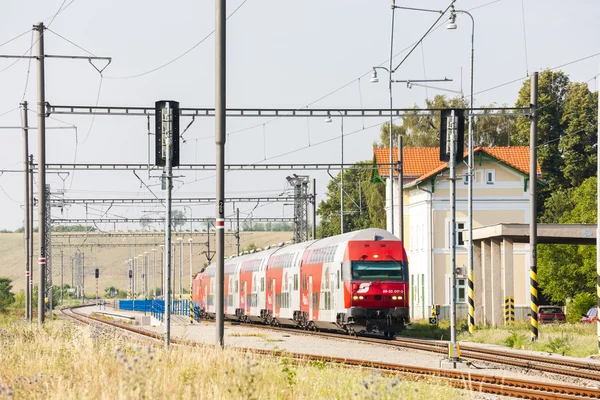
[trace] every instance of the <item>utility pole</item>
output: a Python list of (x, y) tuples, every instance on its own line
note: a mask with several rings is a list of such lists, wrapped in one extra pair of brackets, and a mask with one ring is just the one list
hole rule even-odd
[(45, 224), (46, 218), (46, 182), (45, 169), (46, 165), (45, 148), (45, 117), (46, 113), (45, 106), (45, 102), (44, 45), (44, 24), (40, 22), (33, 26), (37, 33), (37, 49), (38, 71), (38, 105), (37, 109), (38, 119), (38, 196), (39, 200), (38, 207), (38, 222), (39, 242), (40, 250), (38, 263), (40, 268), (39, 275), (38, 308), (38, 323), (43, 324), (45, 320), (46, 266), (46, 228)]
[(237, 251), (236, 256), (239, 256), (240, 254), (240, 233), (239, 214), (239, 208), (237, 208), (236, 211), (236, 236), (235, 234), (236, 242), (236, 247)]
[(156, 297), (156, 272), (157, 274), (156, 265), (156, 253), (157, 249), (155, 248), (152, 249), (153, 255), (153, 298), (155, 301)]
[(190, 324), (193, 324), (194, 318), (193, 306), (192, 302), (193, 282), (193, 263), (192, 256), (193, 258), (192, 244), (193, 240), (191, 237), (189, 240), (190, 247), (189, 245), (189, 253), (190, 261), (189, 259), (190, 273), (190, 281), (189, 285), (190, 289), (189, 306), (190, 310), (189, 314), (190, 318)]
[(316, 196), (316, 179), (313, 178), (312, 187), (312, 239), (316, 241), (316, 201), (317, 203)]
[(178, 238), (180, 242), (180, 246), (179, 265), (179, 298), (180, 302), (182, 300), (183, 282), (182, 283), (183, 275), (183, 238)]
[(164, 287), (165, 310), (164, 344), (168, 350), (170, 346), (170, 299), (171, 275), (170, 271), (171, 267), (171, 243), (172, 209), (172, 180), (173, 176), (172, 171), (173, 142), (172, 119), (172, 110), (169, 102), (166, 102), (162, 115), (162, 131), (163, 135), (166, 140), (166, 144), (163, 148), (166, 152), (165, 156), (166, 160), (164, 173), (166, 182), (166, 205), (165, 228), (165, 251), (166, 253), (164, 271), (166, 281)]
[(35, 205), (33, 177), (33, 155), (29, 154), (29, 192), (30, 196), (29, 207), (29, 230), (30, 234), (29, 247), (29, 255), (30, 275), (26, 286), (29, 293), (29, 312), (28, 319), (31, 323), (33, 320), (33, 287), (34, 265), (34, 209)]
[(448, 133), (447, 138), (450, 143), (450, 158), (448, 162), (450, 171), (450, 214), (451, 222), (450, 237), (451, 259), (451, 301), (450, 316), (451, 330), (450, 359), (454, 362), (458, 360), (459, 353), (456, 340), (456, 234), (457, 236), (456, 227), (456, 155), (457, 151), (456, 146), (457, 133), (458, 127), (456, 115), (453, 109), (447, 125)]
[(399, 211), (398, 215), (399, 223), (397, 237), (404, 243), (404, 213), (403, 206), (404, 208), (403, 189), (403, 156), (401, 153), (403, 149), (403, 138), (400, 133), (398, 136), (398, 152), (399, 152), (397, 164), (398, 178), (398, 188), (397, 188), (399, 200)]
[(28, 159), (29, 155), (28, 136), (28, 114), (27, 103), (25, 100), (22, 104), (23, 137), (24, 145), (24, 225), (25, 247), (25, 304), (25, 316), (28, 321), (31, 321), (31, 299), (32, 295), (29, 283), (31, 275), (31, 268), (30, 259), (31, 259), (29, 242), (32, 240), (33, 234), (30, 230), (30, 223), (29, 219), (30, 215), (29, 208), (29, 200), (30, 196), (29, 189), (29, 168)]
[(217, 348), (223, 348), (224, 344), (224, 246), (224, 195), (225, 189), (224, 154), (226, 138), (226, 24), (226, 0), (216, 0), (215, 13), (216, 20), (215, 27), (216, 38), (215, 51), (215, 58), (216, 62), (215, 71), (216, 75), (215, 84), (215, 133), (216, 155), (216, 196), (217, 200), (216, 217), (216, 264), (216, 291), (215, 302), (216, 324), (216, 344)]
[(62, 248), (61, 251), (61, 278), (60, 291), (61, 299), (60, 297), (61, 307), (63, 304), (64, 295), (63, 297), (64, 288), (64, 256)]
[(86, 302), (85, 301), (85, 287), (84, 289), (85, 281), (85, 253), (81, 253), (81, 258), (80, 279), (80, 292), (82, 303)]
[[(597, 136), (597, 216), (600, 216), (600, 136)], [(597, 220), (597, 237), (596, 244), (597, 266), (597, 276), (600, 276), (600, 224)], [(600, 319), (597, 319), (597, 342), (598, 350), (600, 353)], [(600, 280), (597, 279), (597, 310), (600, 310)], [(600, 128), (600, 108), (599, 106), (598, 113), (598, 128)], [(598, 93), (598, 98), (600, 101), (600, 91), (597, 87)], [(600, 132), (600, 129), (599, 130), (596, 132)]]
[(538, 116), (537, 112), (538, 94), (538, 73), (534, 72), (531, 77), (530, 90), (531, 111), (530, 118), (530, 175), (529, 179), (530, 189), (530, 229), (529, 233), (530, 237), (530, 277), (531, 309), (531, 340), (535, 342), (538, 338), (538, 294), (537, 271), (537, 168), (537, 128)]

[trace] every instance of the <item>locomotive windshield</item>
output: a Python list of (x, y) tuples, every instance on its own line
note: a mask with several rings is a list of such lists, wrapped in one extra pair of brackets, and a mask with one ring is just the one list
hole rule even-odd
[(352, 278), (359, 280), (406, 280), (407, 270), (407, 262), (385, 261), (352, 261)]

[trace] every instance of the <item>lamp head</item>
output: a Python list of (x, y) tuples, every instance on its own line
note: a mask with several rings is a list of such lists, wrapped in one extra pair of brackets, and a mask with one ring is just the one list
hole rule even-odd
[(332, 121), (332, 119), (329, 113), (328, 114), (325, 120), (326, 123), (331, 123)]
[(372, 83), (378, 83), (379, 81), (377, 74), (377, 73), (376, 69), (373, 69), (373, 70), (370, 81)]
[(447, 26), (447, 29), (452, 30), (453, 30), (457, 29), (456, 18), (456, 14), (453, 4), (450, 9), (450, 14)]

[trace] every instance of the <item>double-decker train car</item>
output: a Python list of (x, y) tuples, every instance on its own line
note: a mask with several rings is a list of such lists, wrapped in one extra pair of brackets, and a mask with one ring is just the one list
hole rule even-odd
[[(224, 290), (226, 317), (234, 320), (259, 322), (275, 325), (297, 326), (306, 329), (341, 329), (350, 333), (365, 332), (382, 332), (386, 335), (391, 335), (401, 329), (409, 320), (409, 293), (407, 256), (401, 241), (385, 230), (373, 228), (263, 251), (226, 260)], [(193, 301), (195, 306), (203, 310), (205, 315), (214, 317), (215, 311), (214, 295), (216, 286), (215, 275), (216, 264), (214, 263), (195, 276), (193, 283)]]

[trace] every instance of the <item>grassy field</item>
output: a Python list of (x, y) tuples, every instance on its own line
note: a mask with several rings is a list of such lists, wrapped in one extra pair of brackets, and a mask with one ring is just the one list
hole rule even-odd
[(161, 347), (151, 347), (104, 328), (76, 326), (67, 321), (52, 321), (42, 327), (9, 317), (0, 317), (0, 398), (95, 399), (169, 399), (328, 399), (445, 399), (468, 398), (466, 394), (450, 387), (432, 382), (410, 382), (397, 377), (387, 377), (364, 370), (346, 369), (317, 362), (296, 363), (288, 358), (258, 358), (251, 354), (242, 354), (231, 350), (217, 351), (210, 348), (174, 348), (168, 353)]
[[(471, 342), (493, 344), (523, 350), (532, 350), (578, 357), (584, 357), (592, 355), (598, 355), (596, 328), (596, 324), (567, 323), (559, 324), (540, 324), (538, 341), (532, 342), (528, 323), (518, 322), (511, 326), (490, 327), (478, 326), (473, 336), (468, 333), (466, 321), (458, 321), (457, 326), (457, 340), (464, 342)], [(410, 329), (405, 331), (399, 335), (401, 336), (450, 340), (450, 334), (449, 321), (441, 321), (439, 327), (429, 325), (426, 320), (414, 321)]]
[[(87, 245), (81, 247), (84, 257), (86, 269), (85, 292), (90, 295), (95, 292), (94, 268), (100, 268), (99, 289), (102, 294), (105, 287), (113, 286), (126, 291), (128, 283), (126, 261), (130, 257), (136, 256), (148, 251), (150, 258), (150, 266), (153, 266), (153, 255), (151, 250), (156, 243), (163, 243), (165, 239), (141, 237), (101, 239), (91, 233), (85, 238), (67, 238), (55, 239), (53, 243), (69, 243), (73, 246), (83, 244)], [(23, 234), (13, 233), (2, 233), (0, 237), (0, 276), (7, 277), (13, 280), (13, 292), (17, 292), (24, 287), (24, 243)], [(244, 249), (253, 244), (258, 248), (292, 239), (292, 232), (241, 232), (240, 248)], [(184, 287), (187, 291), (189, 287), (189, 255), (188, 238), (192, 238), (194, 243), (207, 243), (207, 232), (194, 232), (192, 237), (188, 231), (182, 235), (185, 243), (183, 250), (183, 267)], [(64, 283), (70, 285), (72, 281), (71, 256), (78, 250), (73, 247), (63, 249), (63, 259)], [(199, 271), (207, 261), (206, 255), (207, 245), (202, 245), (193, 246), (193, 269), (194, 273)], [(60, 286), (61, 262), (61, 253), (60, 248), (53, 248), (53, 282)], [(235, 254), (236, 248), (236, 241), (232, 235), (226, 234), (225, 239), (225, 255)], [(211, 232), (211, 256), (216, 247), (214, 232)], [(175, 252), (175, 266), (179, 269), (179, 247)], [(34, 281), (37, 281), (38, 272), (37, 263), (34, 264)], [(130, 245), (126, 247), (111, 247), (110, 243)], [(160, 252), (157, 252), (157, 265), (160, 266)], [(174, 232), (173, 237), (180, 236)], [(36, 242), (34, 249), (38, 249)]]

